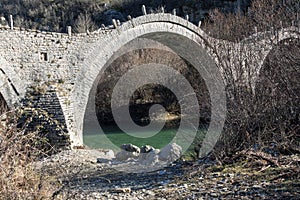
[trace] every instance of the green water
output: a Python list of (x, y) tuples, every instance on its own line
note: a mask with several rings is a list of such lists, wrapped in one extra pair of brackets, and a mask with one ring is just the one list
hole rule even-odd
[[(159, 149), (163, 147), (172, 141), (177, 132), (177, 129), (164, 129), (155, 135), (151, 137), (147, 138), (140, 138), (134, 137), (124, 133), (120, 130), (113, 127), (107, 127), (104, 134), (99, 133), (99, 131), (91, 130), (86, 130), (83, 136), (84, 144), (92, 148), (110, 149), (117, 150), (122, 144), (129, 143), (133, 144), (140, 147), (144, 145), (150, 145), (154, 147)], [(203, 130), (198, 130), (195, 138), (193, 143), (188, 150), (190, 153), (193, 149), (195, 144), (200, 142), (202, 140), (205, 133)], [(188, 133), (189, 130), (184, 130)], [(181, 141), (175, 141), (176, 143)]]

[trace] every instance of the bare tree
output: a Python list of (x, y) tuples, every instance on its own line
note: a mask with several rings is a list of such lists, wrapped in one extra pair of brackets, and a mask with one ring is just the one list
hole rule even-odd
[[(234, 152), (257, 144), (262, 148), (271, 143), (275, 144), (280, 151), (284, 153), (289, 153), (300, 152), (299, 146), (300, 136), (299, 116), (300, 90), (299, 76), (300, 76), (300, 43), (297, 39), (284, 41), (275, 46), (267, 58), (260, 72), (260, 75), (255, 92), (251, 91), (251, 83), (241, 84), (239, 80), (243, 80), (243, 74), (250, 70), (251, 66), (244, 62), (244, 57), (234, 58), (239, 65), (235, 65), (233, 70), (232, 59), (230, 53), (224, 52), (222, 58), (228, 59), (223, 62), (224, 73), (227, 84), (227, 108), (228, 110), (226, 123), (222, 139), (224, 153), (228, 155)], [(283, 27), (288, 27), (298, 22), (299, 2), (295, 0), (286, 1), (276, 0), (255, 0), (247, 13), (229, 14), (224, 14), (215, 9), (210, 15), (210, 20), (206, 22), (204, 27), (212, 36), (223, 39), (238, 42), (244, 38), (258, 31), (264, 31), (280, 29)], [(248, 55), (250, 61), (252, 55)]]
[(92, 19), (90, 14), (86, 12), (84, 14), (82, 13), (80, 14), (75, 22), (75, 26), (74, 28), (75, 32), (80, 33), (87, 33), (96, 29), (96, 26)]

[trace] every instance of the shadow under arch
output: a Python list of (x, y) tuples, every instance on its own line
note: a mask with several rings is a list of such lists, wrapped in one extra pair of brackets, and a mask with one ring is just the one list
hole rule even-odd
[[(92, 110), (86, 112), (84, 120), (84, 144), (92, 148), (97, 148), (100, 141), (95, 141), (95, 130), (99, 129), (98, 123), (107, 136), (118, 147), (124, 143), (131, 143), (139, 146), (147, 144), (157, 148), (163, 147), (171, 141), (175, 130), (179, 128), (181, 112), (181, 108), (180, 103), (173, 92), (166, 86), (153, 83), (147, 84), (140, 87), (132, 94), (129, 103), (129, 112), (132, 120), (137, 124), (143, 127), (147, 126), (151, 120), (149, 111), (152, 106), (156, 104), (162, 105), (166, 109), (167, 115), (170, 120), (166, 121), (163, 132), (152, 137), (146, 138), (135, 138), (129, 135), (122, 134), (121, 139), (117, 137), (115, 133), (119, 134), (123, 132), (117, 125), (114, 119), (110, 104), (112, 96), (113, 89), (122, 76), (131, 70), (141, 65), (154, 63), (169, 66), (185, 77), (195, 91), (199, 106), (200, 119), (199, 128), (205, 130), (209, 124), (210, 118), (210, 99), (205, 82), (196, 70), (188, 63), (165, 46), (157, 42), (143, 38), (133, 41), (126, 45), (126, 50), (130, 48), (127, 45), (133, 46), (138, 45), (140, 49), (128, 51), (114, 60), (108, 68), (103, 72), (99, 73), (100, 78), (95, 96), (96, 110)], [(91, 120), (91, 112), (96, 112), (97, 119)], [(123, 106), (128, 107), (128, 103), (124, 102), (118, 109), (122, 109)], [(173, 79), (170, 73), (169, 77), (163, 77), (166, 79)], [(127, 118), (122, 118), (123, 123), (128, 120)], [(145, 42), (144, 48), (140, 45)], [(88, 104), (92, 103), (91, 98)], [(201, 140), (198, 138), (197, 143)], [(147, 76), (151, 76), (150, 72)], [(102, 149), (105, 145), (103, 143)]]
[[(213, 147), (222, 129), (225, 118), (226, 100), (223, 80), (219, 70), (214, 61), (203, 46), (203, 40), (200, 31), (198, 33), (184, 27), (183, 25), (164, 22), (155, 22), (156, 25), (150, 23), (146, 23), (120, 33), (117, 37), (110, 38), (109, 43), (103, 44), (99, 44), (93, 51), (83, 64), (84, 71), (80, 73), (75, 86), (74, 98), (75, 102), (75, 110), (78, 138), (82, 143), (82, 138), (84, 115), (88, 109), (93, 112), (94, 108), (89, 108), (89, 105), (94, 105), (94, 99), (97, 83), (101, 74), (110, 64), (113, 60), (129, 50), (143, 48), (145, 47), (142, 41), (151, 41), (172, 50), (172, 51), (192, 64), (199, 72), (205, 81), (209, 91), (211, 99), (212, 111), (211, 122), (208, 136), (203, 143), (205, 143), (202, 154), (208, 153)], [(135, 45), (132, 44), (136, 41)]]

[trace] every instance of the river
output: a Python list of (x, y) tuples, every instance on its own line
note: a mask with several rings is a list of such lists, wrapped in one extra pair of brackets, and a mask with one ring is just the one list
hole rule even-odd
[[(106, 126), (108, 127), (103, 127), (104, 133), (101, 133), (101, 131), (93, 129), (85, 129), (83, 137), (84, 144), (91, 148), (96, 149), (110, 149), (117, 150), (122, 144), (129, 143), (133, 144), (139, 147), (146, 145), (150, 145), (155, 148), (159, 149), (163, 147), (172, 141), (177, 132), (177, 129), (172, 129), (166, 128), (161, 130), (160, 132), (153, 136), (148, 138), (139, 138), (128, 135), (118, 128), (113, 126)], [(202, 130), (198, 130), (197, 134), (192, 145), (191, 145), (187, 153), (191, 153), (193, 149), (195, 144), (200, 141), (203, 136), (205, 132)], [(107, 139), (113, 143), (111, 144), (107, 143)], [(190, 130), (186, 130), (187, 132)]]

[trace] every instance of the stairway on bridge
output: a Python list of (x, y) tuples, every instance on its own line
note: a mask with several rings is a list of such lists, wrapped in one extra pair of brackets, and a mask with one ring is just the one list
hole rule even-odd
[(47, 142), (52, 146), (54, 151), (59, 150), (65, 149), (69, 149), (70, 145), (70, 141), (63, 111), (62, 110), (61, 104), (57, 96), (57, 92), (55, 89), (47, 88), (43, 91), (38, 91), (34, 90), (32, 91), (28, 91), (22, 103), (25, 111), (21, 117), (21, 124), (28, 123), (26, 130), (29, 131), (38, 131), (41, 136), (47, 138)]

